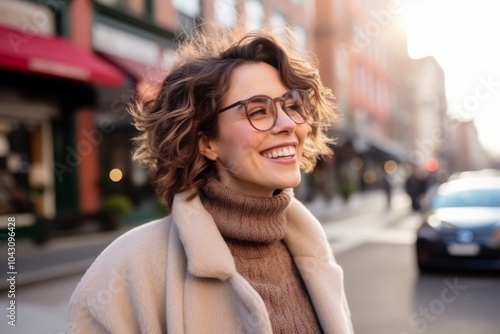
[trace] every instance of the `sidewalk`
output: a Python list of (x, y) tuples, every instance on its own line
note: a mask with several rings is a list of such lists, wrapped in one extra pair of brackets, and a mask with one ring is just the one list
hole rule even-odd
[[(38, 246), (26, 239), (18, 240), (16, 246), (16, 286), (25, 285), (69, 275), (84, 273), (94, 260), (111, 242), (134, 226), (128, 225), (116, 231), (84, 234), (83, 235), (54, 238), (42, 246)], [(361, 214), (379, 211), (386, 207), (386, 200), (383, 191), (370, 191), (362, 193), (353, 194), (346, 204), (339, 196), (329, 201), (319, 198), (305, 205), (323, 223), (327, 223)], [(6, 269), (6, 262), (7, 246), (3, 243), (0, 247), (2, 267)], [(8, 288), (6, 270), (1, 273), (0, 280), (0, 290)], [(397, 206), (401, 200), (396, 193), (393, 199), (393, 206)]]
[[(45, 244), (41, 246), (35, 245), (30, 239), (21, 239), (16, 242), (16, 287), (22, 285), (35, 283), (41, 281), (85, 272), (102, 250), (114, 240), (134, 226), (127, 226), (127, 227), (111, 232), (90, 233), (81, 235), (54, 238), (50, 240)], [(2, 268), (7, 268), (7, 257), (3, 254), (7, 254), (7, 244), (2, 244), (0, 248), (2, 265)], [(0, 290), (8, 288), (8, 283), (6, 277), (7, 269), (0, 274)]]
[(392, 194), (391, 207), (389, 207), (383, 190), (374, 190), (363, 192), (353, 193), (346, 203), (339, 195), (330, 200), (322, 198), (318, 198), (306, 204), (308, 208), (316, 217), (321, 223), (326, 223), (353, 216), (387, 209), (387, 210), (404, 208), (408, 206), (408, 199), (405, 193), (400, 189), (395, 189)]

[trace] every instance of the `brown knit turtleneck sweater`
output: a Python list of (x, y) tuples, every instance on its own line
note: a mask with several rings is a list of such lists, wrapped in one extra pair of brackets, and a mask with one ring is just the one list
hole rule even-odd
[(211, 179), (202, 190), (201, 199), (206, 210), (212, 215), (234, 258), (237, 271), (248, 280), (251, 285), (261, 296), (267, 308), (272, 325), (273, 333), (322, 333), (321, 329), (304, 284), (289, 252), (283, 240), (287, 228), (285, 210), (290, 203), (291, 191), (287, 189), (274, 197), (255, 197), (243, 195), (228, 188), (215, 179)]

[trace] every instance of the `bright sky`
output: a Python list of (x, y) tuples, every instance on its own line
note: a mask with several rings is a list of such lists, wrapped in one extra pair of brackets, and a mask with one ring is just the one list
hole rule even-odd
[(401, 15), (407, 30), (410, 56), (414, 58), (419, 58), (430, 55), (436, 58), (445, 71), (446, 89), (448, 104), (448, 111), (451, 116), (464, 120), (474, 119), (474, 123), (478, 131), (480, 141), (487, 150), (500, 157), (500, 0), (402, 0), (404, 5)]

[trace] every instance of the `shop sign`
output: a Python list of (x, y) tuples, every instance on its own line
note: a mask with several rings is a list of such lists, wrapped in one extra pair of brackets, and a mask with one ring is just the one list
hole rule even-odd
[(88, 81), (90, 74), (89, 70), (83, 67), (81, 67), (51, 60), (39, 58), (31, 58), (28, 63), (28, 67), (31, 71), (53, 75), (63, 77), (85, 81)]
[(152, 65), (154, 66), (160, 63), (160, 48), (158, 44), (154, 42), (138, 36), (122, 31), (98, 22), (94, 24), (92, 30), (93, 36), (92, 36), (94, 48), (102, 53), (113, 55), (132, 60), (145, 65)]
[(26, 34), (48, 37), (55, 35), (55, 21), (53, 12), (43, 5), (20, 0), (15, 1), (0, 1), (0, 24), (22, 31)]

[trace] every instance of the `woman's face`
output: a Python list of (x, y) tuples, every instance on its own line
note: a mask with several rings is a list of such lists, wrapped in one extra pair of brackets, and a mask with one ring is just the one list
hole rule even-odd
[[(219, 138), (206, 142), (200, 146), (202, 154), (216, 162), (221, 182), (230, 188), (241, 193), (254, 196), (271, 196), (276, 189), (292, 188), (299, 184), (301, 177), (299, 165), (307, 132), (307, 124), (297, 124), (281, 109), (281, 104), (277, 101), (276, 106), (278, 113), (277, 120), (274, 126), (266, 131), (257, 131), (248, 121), (244, 107), (239, 105), (219, 114), (218, 126), (219, 130)], [(281, 82), (278, 71), (273, 67), (264, 62), (241, 65), (234, 70), (230, 78), (230, 88), (225, 96), (223, 106), (227, 106), (239, 101), (244, 100), (256, 95), (265, 95), (274, 98), (283, 96), (289, 89)]]

